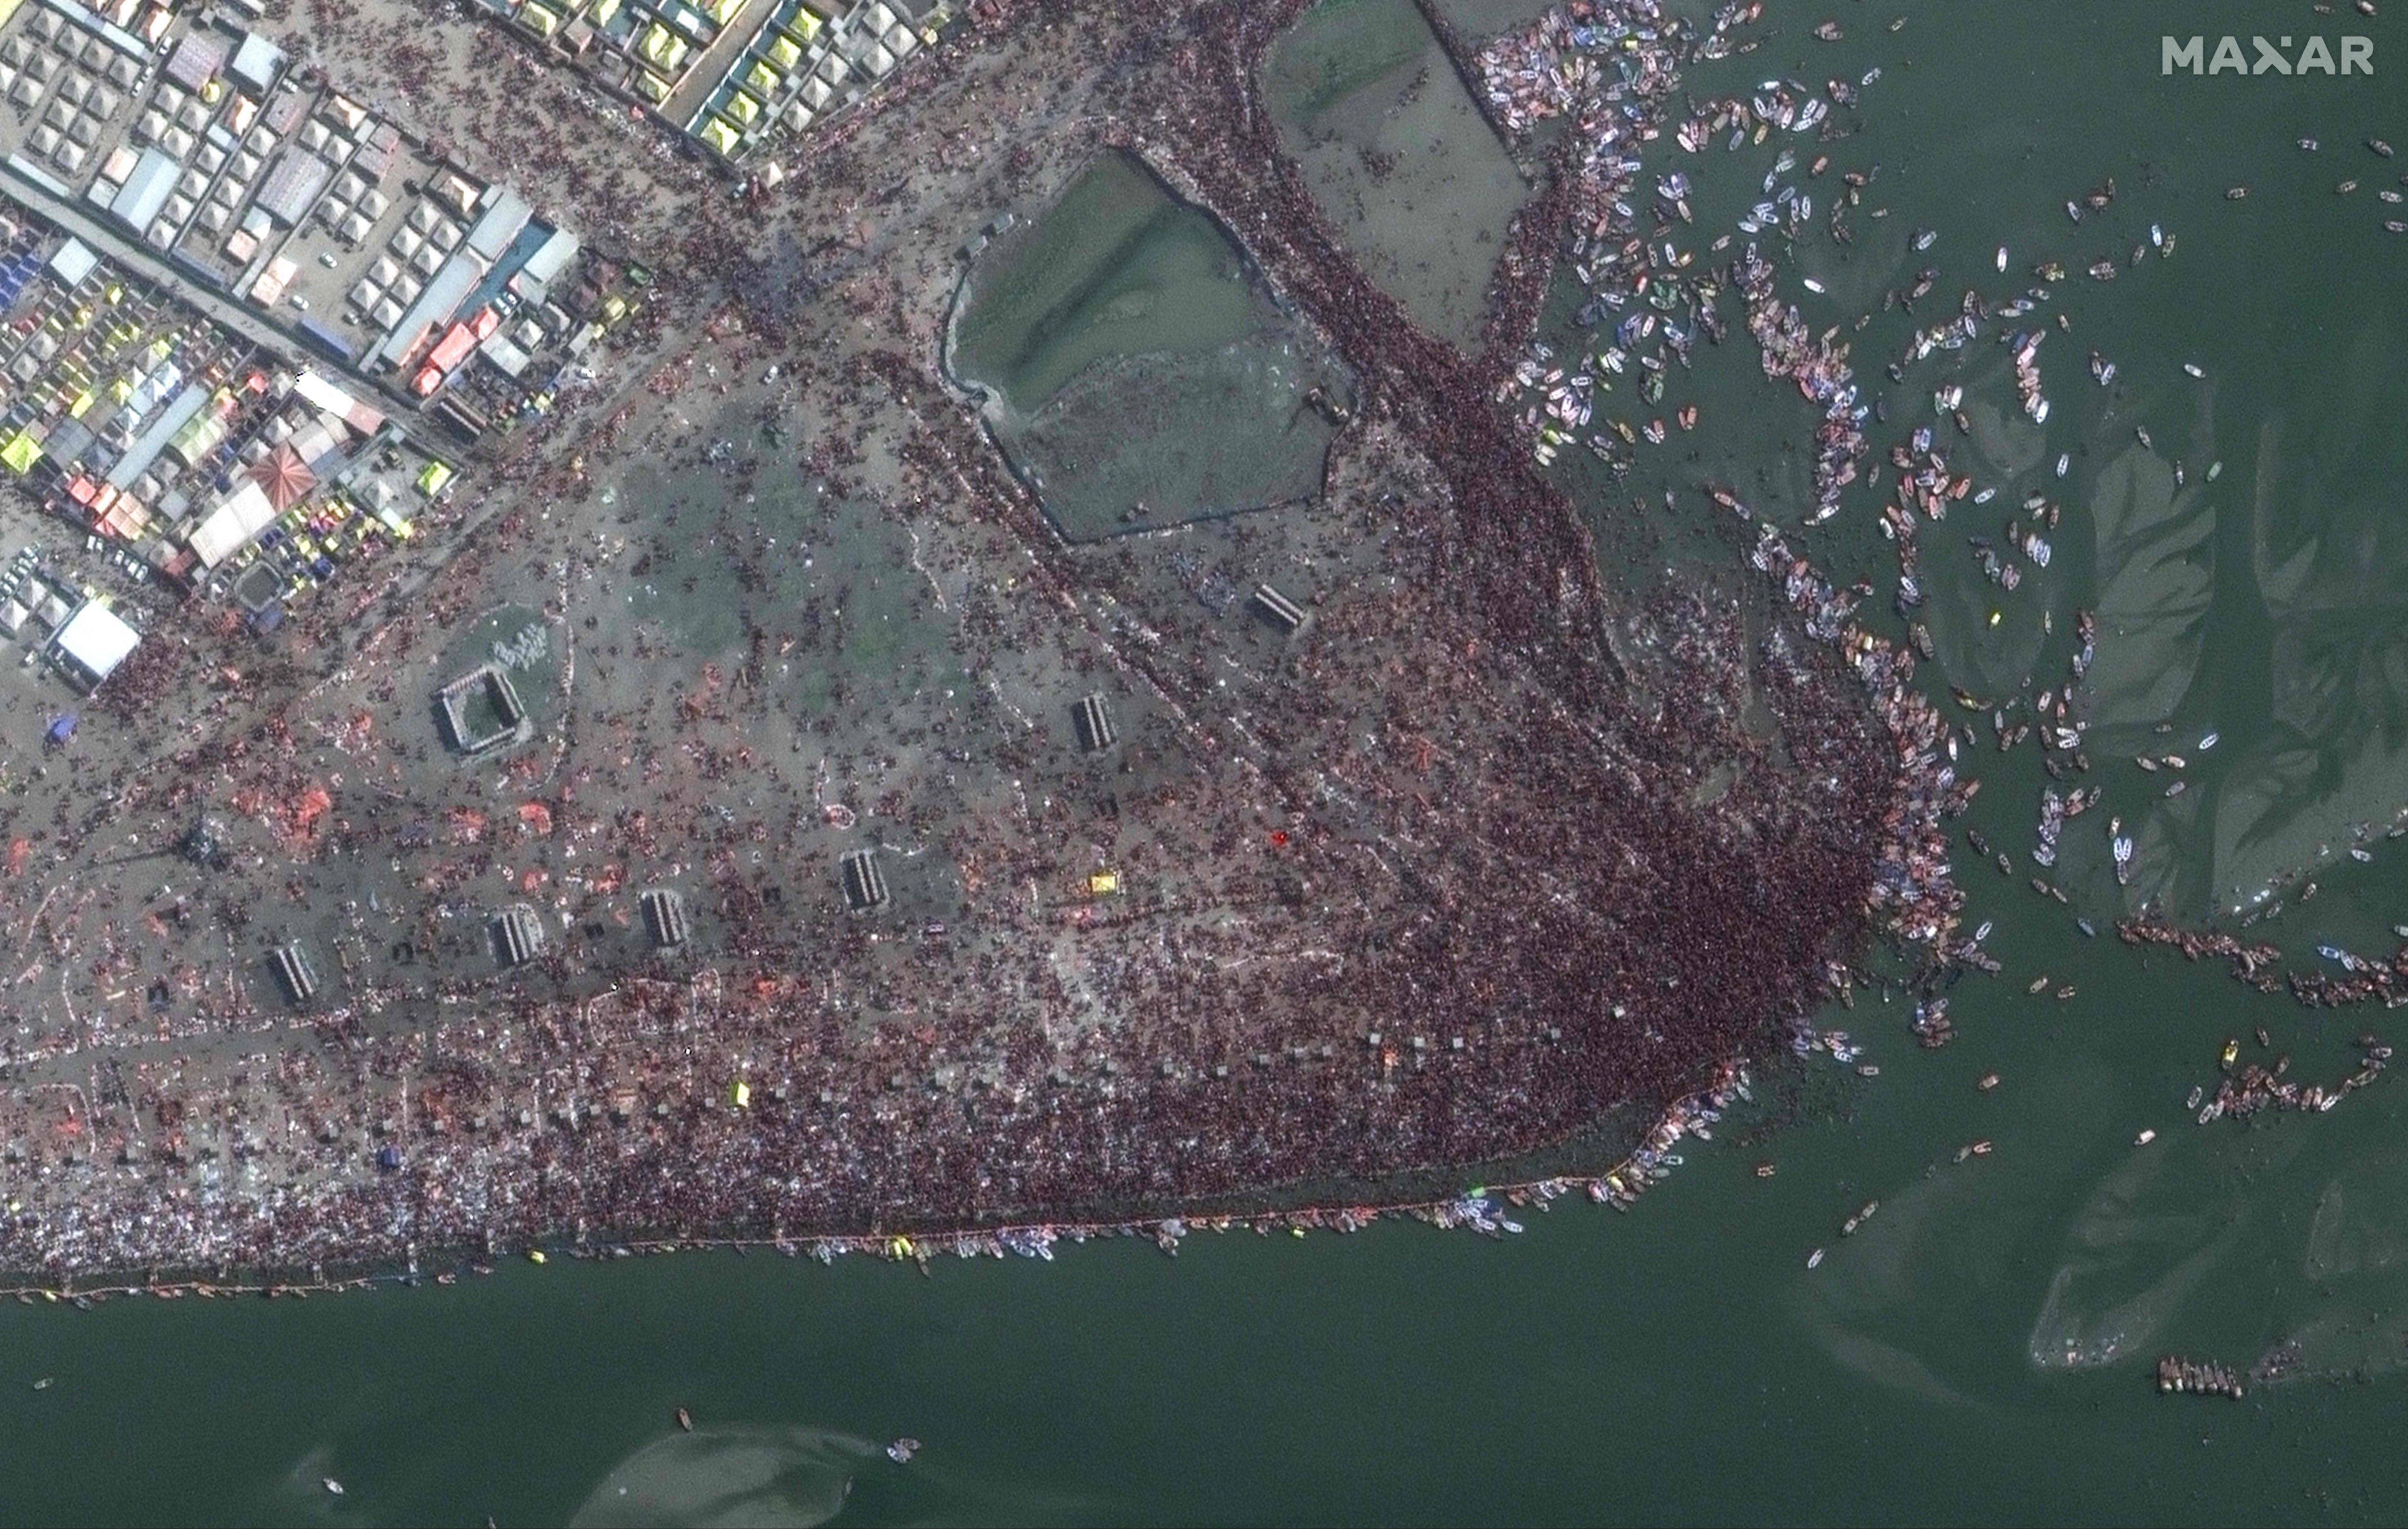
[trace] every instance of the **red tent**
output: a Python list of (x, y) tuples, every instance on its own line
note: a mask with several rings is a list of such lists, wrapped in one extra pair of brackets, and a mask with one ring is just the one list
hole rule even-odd
[(252, 469), (252, 475), (265, 492), (274, 509), (280, 513), (301, 502), (316, 485), (315, 476), (290, 444), (279, 445)]

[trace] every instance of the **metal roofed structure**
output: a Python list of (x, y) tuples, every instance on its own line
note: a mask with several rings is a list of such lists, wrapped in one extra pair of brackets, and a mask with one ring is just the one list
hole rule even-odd
[(108, 203), (108, 215), (140, 236), (152, 223), (173, 193), (181, 166), (177, 158), (159, 147), (144, 148), (134, 169), (123, 185)]

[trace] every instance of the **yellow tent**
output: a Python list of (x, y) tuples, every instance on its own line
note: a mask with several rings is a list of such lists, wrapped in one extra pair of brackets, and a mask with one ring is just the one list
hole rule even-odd
[(742, 7), (746, 0), (713, 0), (709, 7), (710, 13), (718, 25), (724, 26), (729, 23)]
[(522, 18), (538, 35), (548, 38), (556, 32), (562, 22), (557, 14), (540, 4), (529, 3), (522, 10)]
[(765, 55), (765, 61), (777, 71), (790, 70), (802, 57), (802, 49), (793, 38), (780, 34), (774, 38)]
[(646, 33), (638, 50), (644, 58), (652, 63), (665, 74), (674, 73), (690, 50), (690, 44), (679, 37), (663, 23), (656, 21)]
[(453, 470), (441, 461), (428, 461), (416, 480), (418, 490), (431, 499), (452, 479)]
[(781, 82), (779, 74), (766, 60), (756, 60), (744, 78), (743, 84), (754, 94), (766, 98), (775, 94)]
[(740, 135), (735, 127), (722, 118), (714, 116), (708, 119), (698, 135), (703, 141), (715, 151), (724, 155), (740, 140)]
[(808, 43), (822, 27), (822, 22), (814, 13), (797, 7), (796, 15), (784, 24), (784, 29), (801, 42)]
[(29, 434), (21, 431), (0, 448), (0, 461), (21, 475), (26, 473), (43, 455), (40, 447), (35, 443)]
[(622, 0), (596, 0), (589, 15), (589, 23), (598, 30), (607, 25), (616, 15), (621, 7)]
[(738, 1109), (749, 1109), (751, 1092), (749, 1083), (741, 1079), (733, 1081), (731, 1089), (731, 1101)]
[(721, 109), (724, 114), (741, 127), (750, 125), (758, 119), (763, 108), (760, 102), (741, 90), (732, 90)]
[(637, 77), (636, 87), (638, 94), (657, 105), (665, 101), (671, 92), (672, 86), (665, 79), (649, 70), (639, 70)]

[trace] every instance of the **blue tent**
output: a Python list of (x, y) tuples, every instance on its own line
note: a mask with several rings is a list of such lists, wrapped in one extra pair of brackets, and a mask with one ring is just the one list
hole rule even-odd
[(72, 712), (57, 717), (50, 726), (47, 736), (49, 743), (54, 745), (64, 745), (72, 737), (78, 724), (78, 715)]

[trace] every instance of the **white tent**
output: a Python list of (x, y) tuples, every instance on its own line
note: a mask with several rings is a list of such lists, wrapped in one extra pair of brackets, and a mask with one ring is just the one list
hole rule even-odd
[(98, 685), (139, 645), (140, 634), (106, 607), (95, 601), (82, 605), (54, 638), (60, 653), (81, 671), (90, 685)]
[(275, 520), (277, 512), (264, 487), (255, 479), (246, 478), (241, 486), (221, 502), (195, 528), (189, 539), (192, 548), (205, 567), (213, 568), (247, 544)]

